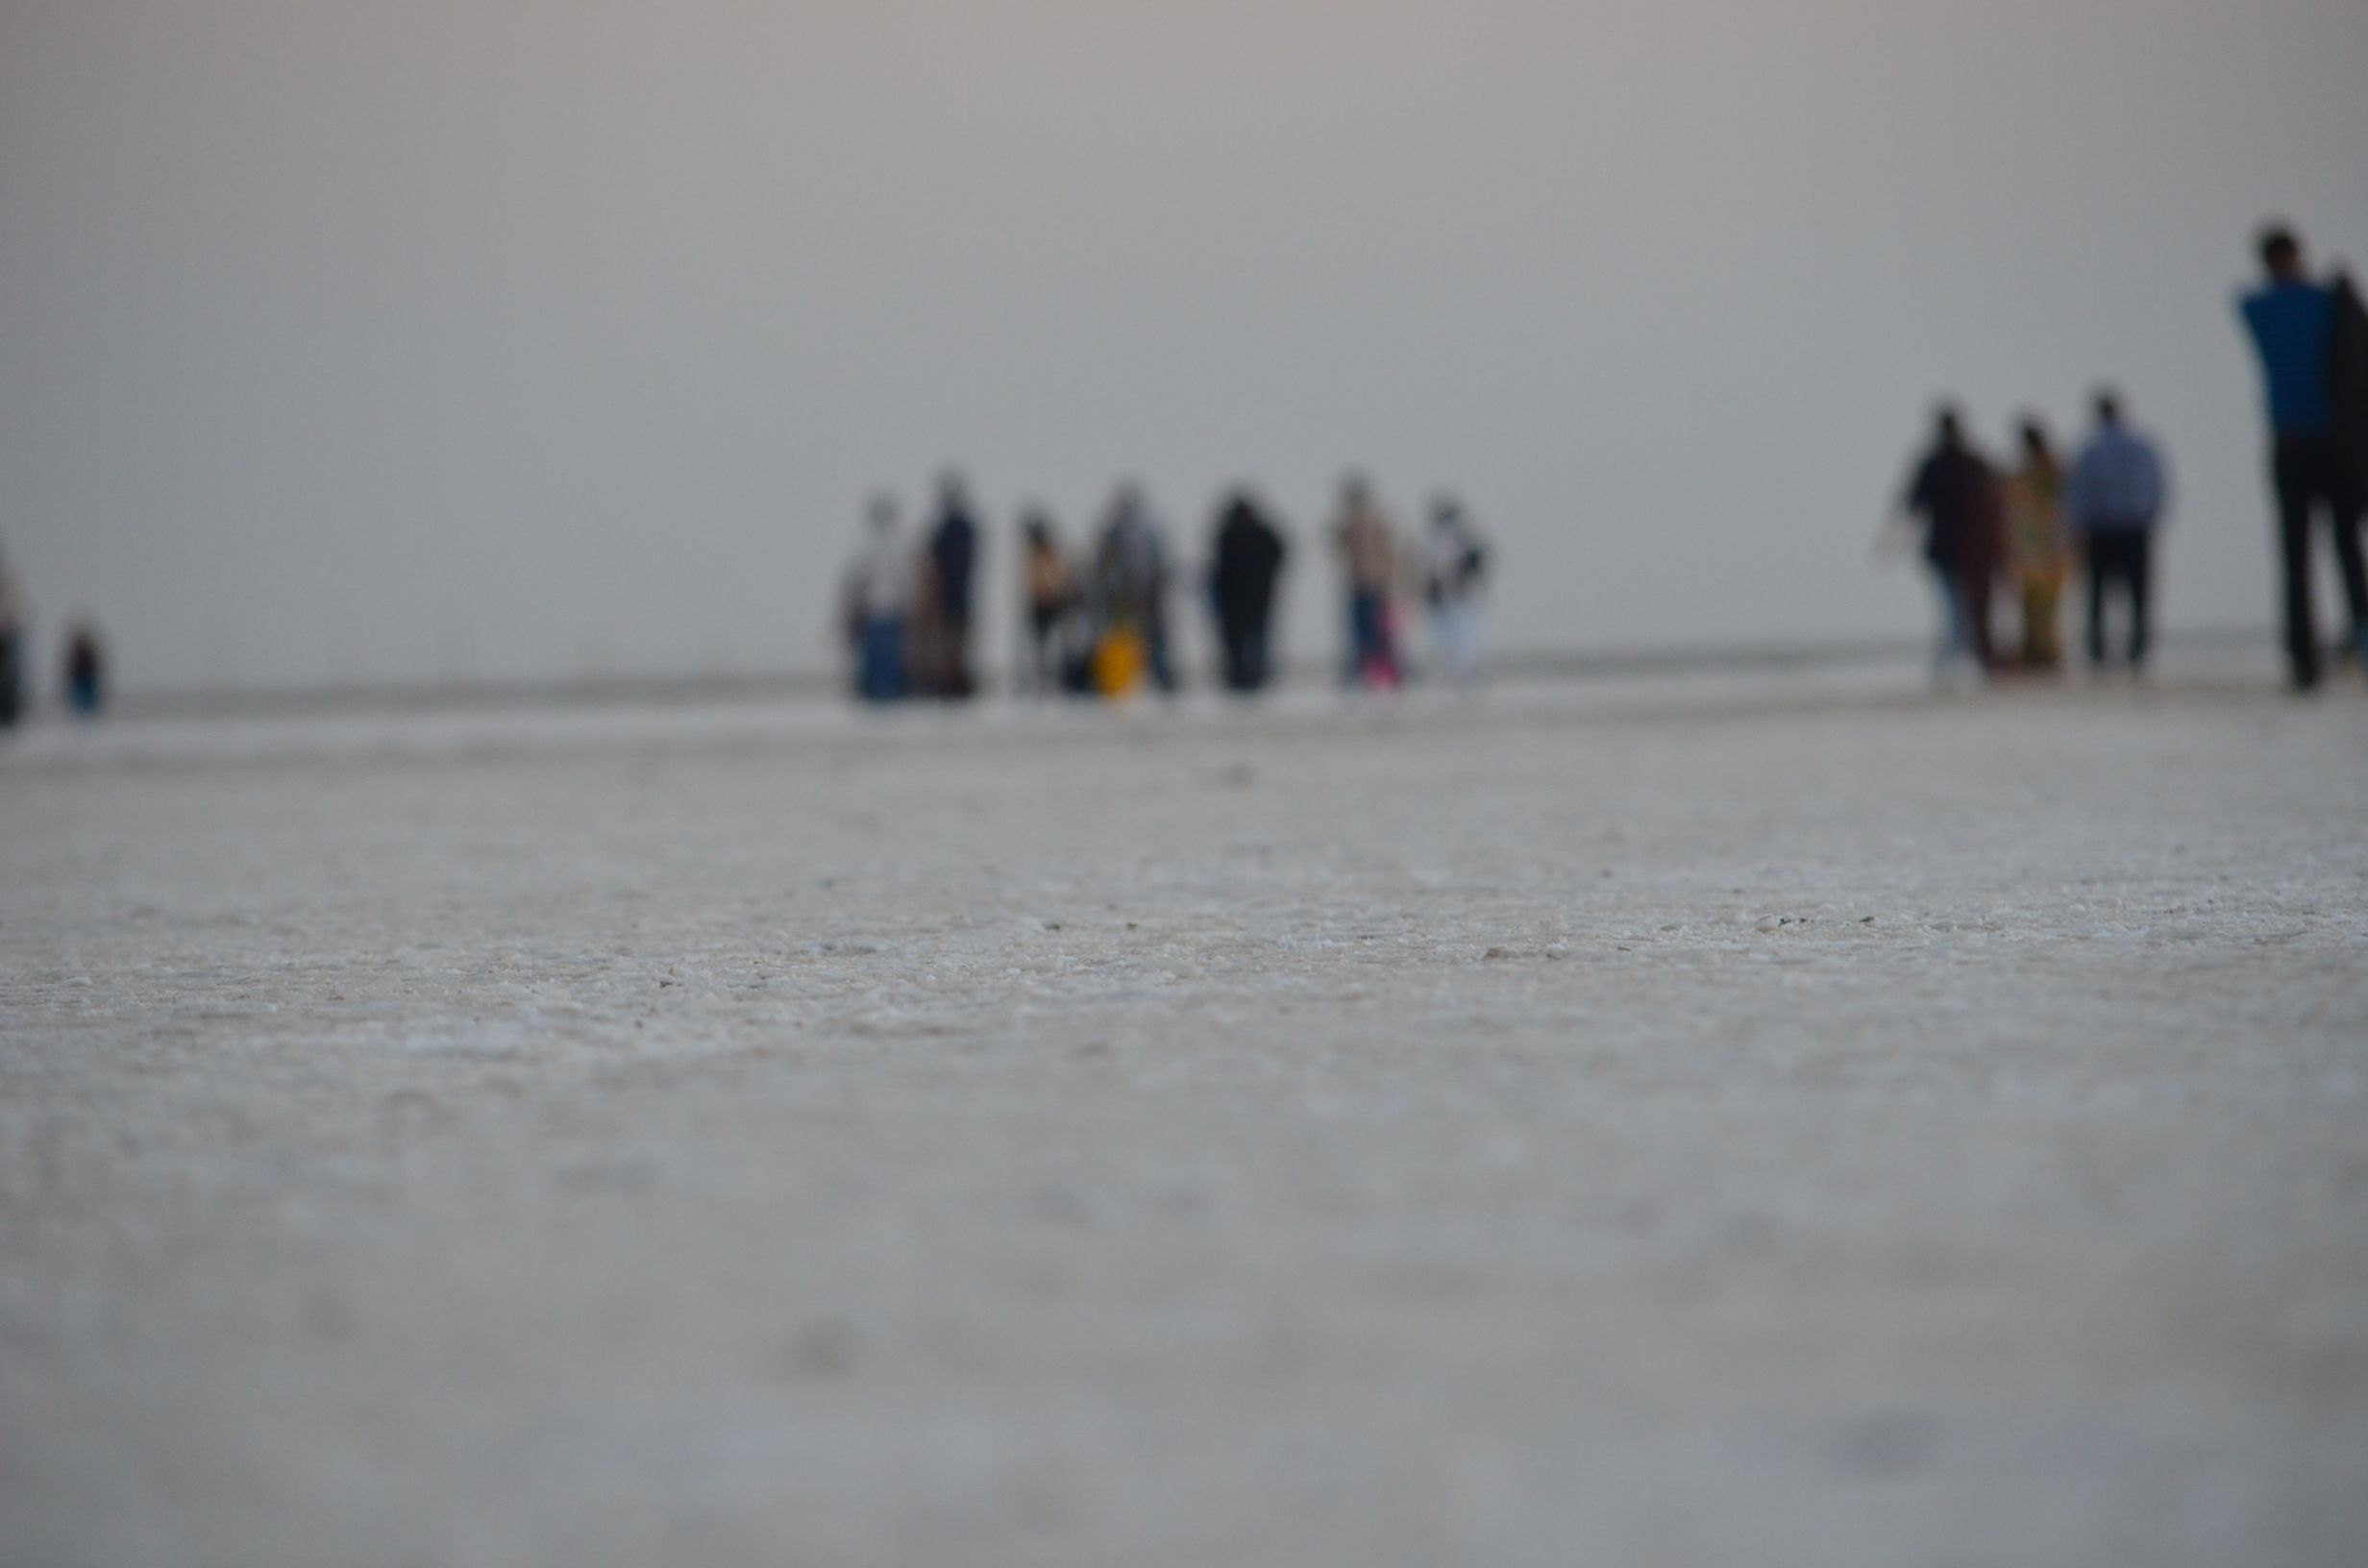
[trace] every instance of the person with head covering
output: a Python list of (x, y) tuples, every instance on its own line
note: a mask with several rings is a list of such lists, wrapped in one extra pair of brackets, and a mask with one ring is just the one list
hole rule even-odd
[(2009, 567), (2019, 592), (2021, 622), (2020, 665), (2029, 670), (2054, 670), (2061, 664), (2058, 623), (2060, 593), (2069, 571), (2069, 553), (2062, 504), (2064, 476), (2045, 430), (2035, 418), (2025, 419), (2019, 429), (2020, 456), (2016, 467), (2005, 478), (2003, 492)]
[(1270, 625), (1280, 571), (1288, 553), (1285, 541), (1247, 489), (1234, 491), (1221, 509), (1214, 531), (1210, 587), (1220, 638), (1224, 687), (1236, 693), (1254, 693), (1267, 686), (1270, 672)]

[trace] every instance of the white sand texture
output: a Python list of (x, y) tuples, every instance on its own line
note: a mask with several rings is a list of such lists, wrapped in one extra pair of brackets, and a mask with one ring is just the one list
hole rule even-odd
[(1520, 698), (1229, 711), (654, 716), (49, 726), (0, 755), (0, 1556), (11, 1568), (754, 1564), (2332, 1565), (2368, 1563), (2368, 698), (2172, 679), (1954, 697), (1767, 691), (1672, 704)]

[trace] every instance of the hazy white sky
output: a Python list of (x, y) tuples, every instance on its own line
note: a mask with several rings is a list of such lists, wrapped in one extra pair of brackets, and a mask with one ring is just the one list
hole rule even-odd
[(1316, 530), (1343, 468), (1368, 468), (1404, 515), (1445, 483), (1500, 537), (1494, 640), (1557, 648), (1922, 630), (1925, 585), (1867, 564), (1865, 543), (1936, 392), (1961, 396), (1992, 442), (2026, 404), (2075, 426), (2091, 383), (2109, 375), (2170, 451), (2179, 499), (2163, 590), (2171, 624), (2267, 624), (2272, 600), (2256, 375), (2229, 310), (2261, 216), (2291, 215), (2318, 253), (2368, 261), (2368, 7), (2357, 0), (686, 0), (665, 7), (581, 0), (0, 0), (0, 536), (50, 634), (75, 606), (100, 616), (131, 685), (820, 667), (833, 583), (866, 492), (886, 483), (919, 502), (939, 465), (959, 463), (999, 526), (1031, 498), (1078, 529), (1121, 476), (1139, 476), (1196, 554), (1217, 489), (1239, 477), (1261, 483), (1301, 541), (1287, 597), (1295, 651), (1334, 645), (1334, 577)]

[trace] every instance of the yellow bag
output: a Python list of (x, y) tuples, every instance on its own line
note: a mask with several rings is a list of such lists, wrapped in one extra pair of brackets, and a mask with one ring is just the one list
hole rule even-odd
[(1092, 676), (1095, 690), (1105, 698), (1116, 699), (1131, 694), (1143, 679), (1146, 663), (1146, 649), (1143, 638), (1130, 627), (1119, 626), (1107, 631), (1098, 641), (1092, 658)]

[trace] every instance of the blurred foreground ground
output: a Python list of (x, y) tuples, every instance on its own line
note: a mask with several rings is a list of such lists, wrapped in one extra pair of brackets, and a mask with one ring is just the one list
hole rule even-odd
[(2296, 704), (2251, 672), (1936, 699), (1890, 676), (1343, 709), (1327, 696), (1256, 711), (854, 716), (772, 710), (144, 724), (32, 734), (0, 757), (0, 1554), (7, 1564), (1279, 1563), (2339, 1564), (2368, 1557), (2368, 694)]

